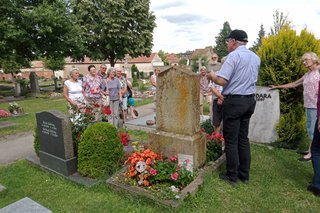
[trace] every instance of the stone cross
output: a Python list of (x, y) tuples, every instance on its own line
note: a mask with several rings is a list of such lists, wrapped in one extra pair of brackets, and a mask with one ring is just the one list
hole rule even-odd
[(204, 134), (200, 130), (200, 100), (200, 82), (199, 75), (193, 72), (185, 66), (175, 66), (159, 73), (157, 80), (158, 87), (156, 93), (157, 98), (156, 103), (156, 130), (150, 133), (149, 137), (151, 148), (156, 151), (160, 152), (169, 157), (172, 155), (179, 155), (179, 154), (185, 158), (189, 156), (192, 159), (194, 167), (199, 167), (205, 163), (206, 153), (206, 139)]

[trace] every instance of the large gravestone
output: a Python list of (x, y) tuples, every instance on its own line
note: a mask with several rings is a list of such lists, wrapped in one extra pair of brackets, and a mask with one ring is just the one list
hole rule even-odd
[(35, 72), (31, 72), (29, 77), (30, 79), (30, 85), (31, 93), (32, 95), (36, 95), (40, 94), (40, 89), (38, 79), (38, 77)]
[(59, 111), (53, 110), (51, 111), (47, 111), (36, 113), (38, 132), (40, 147), (39, 158), (40, 156), (40, 164), (45, 167), (65, 176), (68, 176), (76, 172), (77, 168), (77, 163), (76, 158), (74, 154), (74, 150), (71, 129), (71, 125), (68, 117)]
[(257, 87), (256, 96), (256, 106), (255, 111), (250, 120), (250, 125), (249, 132), (248, 136), (250, 141), (260, 143), (270, 143), (275, 141), (278, 137), (276, 131), (276, 126), (279, 120), (280, 113), (279, 90), (271, 90), (267, 87)]
[(200, 118), (199, 105), (200, 83), (199, 76), (184, 66), (176, 66), (159, 73), (157, 80), (158, 87), (157, 88), (156, 113), (156, 130), (150, 133), (149, 134), (149, 138), (151, 149), (168, 157), (174, 155), (181, 156), (181, 159), (189, 159), (193, 163), (193, 167), (200, 167), (205, 163), (206, 157), (206, 139), (204, 134), (200, 130)]

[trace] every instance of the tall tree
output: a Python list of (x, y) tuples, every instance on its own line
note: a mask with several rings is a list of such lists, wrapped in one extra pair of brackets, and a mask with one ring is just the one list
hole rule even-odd
[(81, 45), (80, 28), (76, 23), (75, 16), (71, 14), (70, 10), (67, 6), (67, 0), (12, 0), (8, 1), (1, 1), (0, 10), (0, 65), (6, 73), (19, 72), (20, 68), (29, 66), (29, 61), (42, 57), (55, 57), (60, 58), (72, 55), (81, 52)]
[(85, 54), (93, 59), (108, 60), (113, 67), (116, 61), (124, 58), (126, 53), (133, 57), (144, 55), (150, 56), (153, 44), (153, 31), (156, 25), (155, 22), (155, 16), (150, 10), (150, 0), (145, 0), (72, 0), (73, 9), (83, 29), (83, 37), (85, 41), (86, 50)]
[(262, 40), (265, 36), (265, 31), (263, 25), (263, 24), (260, 25), (260, 29), (259, 31), (257, 40), (254, 42), (252, 47), (250, 48), (249, 49), (255, 52), (257, 52), (257, 51), (261, 45), (262, 44)]
[(273, 13), (273, 18), (274, 24), (271, 28), (271, 35), (275, 35), (279, 33), (279, 32), (282, 28), (283, 27), (286, 25), (290, 25), (291, 22), (288, 20), (288, 16), (286, 15), (283, 14), (285, 13), (278, 11), (280, 10), (276, 10), (274, 14)]
[(216, 45), (214, 47), (214, 52), (221, 58), (227, 55), (228, 54), (227, 47), (226, 43), (225, 42), (227, 37), (230, 33), (232, 31), (229, 23), (228, 22), (224, 22), (223, 27), (223, 29), (221, 29), (219, 35), (214, 38), (216, 39), (215, 41)]

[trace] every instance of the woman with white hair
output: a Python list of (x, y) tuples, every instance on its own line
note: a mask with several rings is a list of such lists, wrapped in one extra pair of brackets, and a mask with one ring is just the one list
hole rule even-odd
[(301, 153), (306, 155), (298, 159), (301, 161), (307, 161), (311, 160), (311, 153), (310, 149), (313, 138), (314, 133), (314, 129), (317, 117), (317, 109), (318, 87), (318, 83), (320, 79), (320, 76), (318, 68), (320, 63), (318, 56), (313, 52), (307, 52), (301, 58), (304, 66), (306, 67), (308, 71), (301, 78), (296, 81), (282, 85), (271, 85), (270, 88), (271, 89), (294, 88), (303, 85), (303, 90), (304, 104), (306, 115), (306, 125), (308, 136), (310, 140), (310, 145), (307, 151)]
[(117, 128), (119, 127), (119, 105), (122, 100), (121, 87), (120, 81), (116, 78), (116, 72), (114, 68), (112, 67), (111, 66), (108, 70), (108, 76), (106, 84), (107, 84), (106, 87), (108, 90), (107, 92), (109, 96), (109, 101), (110, 107), (112, 114), (110, 115), (110, 119), (108, 119), (108, 122), (112, 124)]
[(84, 97), (82, 91), (82, 82), (79, 78), (79, 69), (75, 67), (72, 67), (69, 73), (70, 79), (66, 80), (64, 83), (63, 93), (64, 97), (68, 102), (69, 113), (72, 115), (79, 114), (76, 117), (80, 116), (79, 112), (84, 106)]

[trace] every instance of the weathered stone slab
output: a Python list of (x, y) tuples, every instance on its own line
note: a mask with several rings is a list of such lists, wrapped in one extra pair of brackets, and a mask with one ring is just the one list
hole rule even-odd
[(41, 213), (51, 213), (53, 212), (44, 207), (38, 203), (27, 197), (24, 198), (5, 207), (0, 209), (0, 213)]
[(38, 132), (39, 137), (40, 149), (39, 153), (41, 165), (51, 169), (63, 175), (68, 176), (76, 172), (77, 170), (77, 162), (76, 158), (74, 154), (74, 150), (71, 129), (71, 125), (68, 117), (61, 112), (56, 110), (47, 111), (36, 113)]
[(132, 186), (120, 181), (123, 174), (126, 171), (127, 167), (125, 167), (106, 181), (114, 190), (120, 191), (124, 191), (136, 196), (141, 196), (152, 200), (157, 203), (164, 206), (175, 207), (175, 208), (180, 206), (188, 195), (194, 195), (197, 191), (199, 187), (203, 184), (204, 179), (204, 175), (208, 172), (212, 172), (218, 169), (225, 161), (225, 155), (222, 155), (219, 159), (198, 170), (196, 178), (187, 186), (180, 191), (179, 195), (179, 199), (167, 200), (161, 199), (155, 194), (153, 194), (145, 188), (136, 186)]
[(152, 150), (158, 153), (165, 153), (166, 156), (171, 156), (179, 154), (189, 155), (193, 156), (193, 162), (195, 168), (199, 167), (203, 165), (206, 159), (206, 155), (201, 152), (201, 150), (206, 150), (206, 138), (204, 134), (200, 132), (191, 136), (187, 135), (175, 134), (162, 131), (155, 130), (154, 132), (149, 133), (149, 140), (152, 145)]
[(260, 143), (270, 143), (275, 141), (278, 137), (276, 130), (276, 126), (279, 120), (280, 115), (280, 111), (279, 90), (271, 90), (267, 87), (257, 87), (256, 98), (256, 106), (255, 111), (250, 120), (249, 132), (248, 136), (250, 141)]
[(206, 139), (204, 134), (200, 130), (200, 80), (199, 75), (193, 72), (184, 66), (175, 66), (158, 74), (157, 81), (158, 88), (157, 86), (156, 115), (156, 130), (149, 133), (149, 140), (151, 149), (158, 153), (162, 153), (167, 157), (180, 154), (189, 155), (193, 156), (193, 163), (194, 168), (198, 168), (204, 164), (206, 159)]
[(157, 80), (157, 84), (160, 85), (157, 89), (156, 112), (156, 129), (163, 131), (186, 135), (192, 135), (199, 131), (200, 127), (199, 121), (200, 119), (200, 84), (199, 75), (184, 67), (176, 66), (159, 73)]

